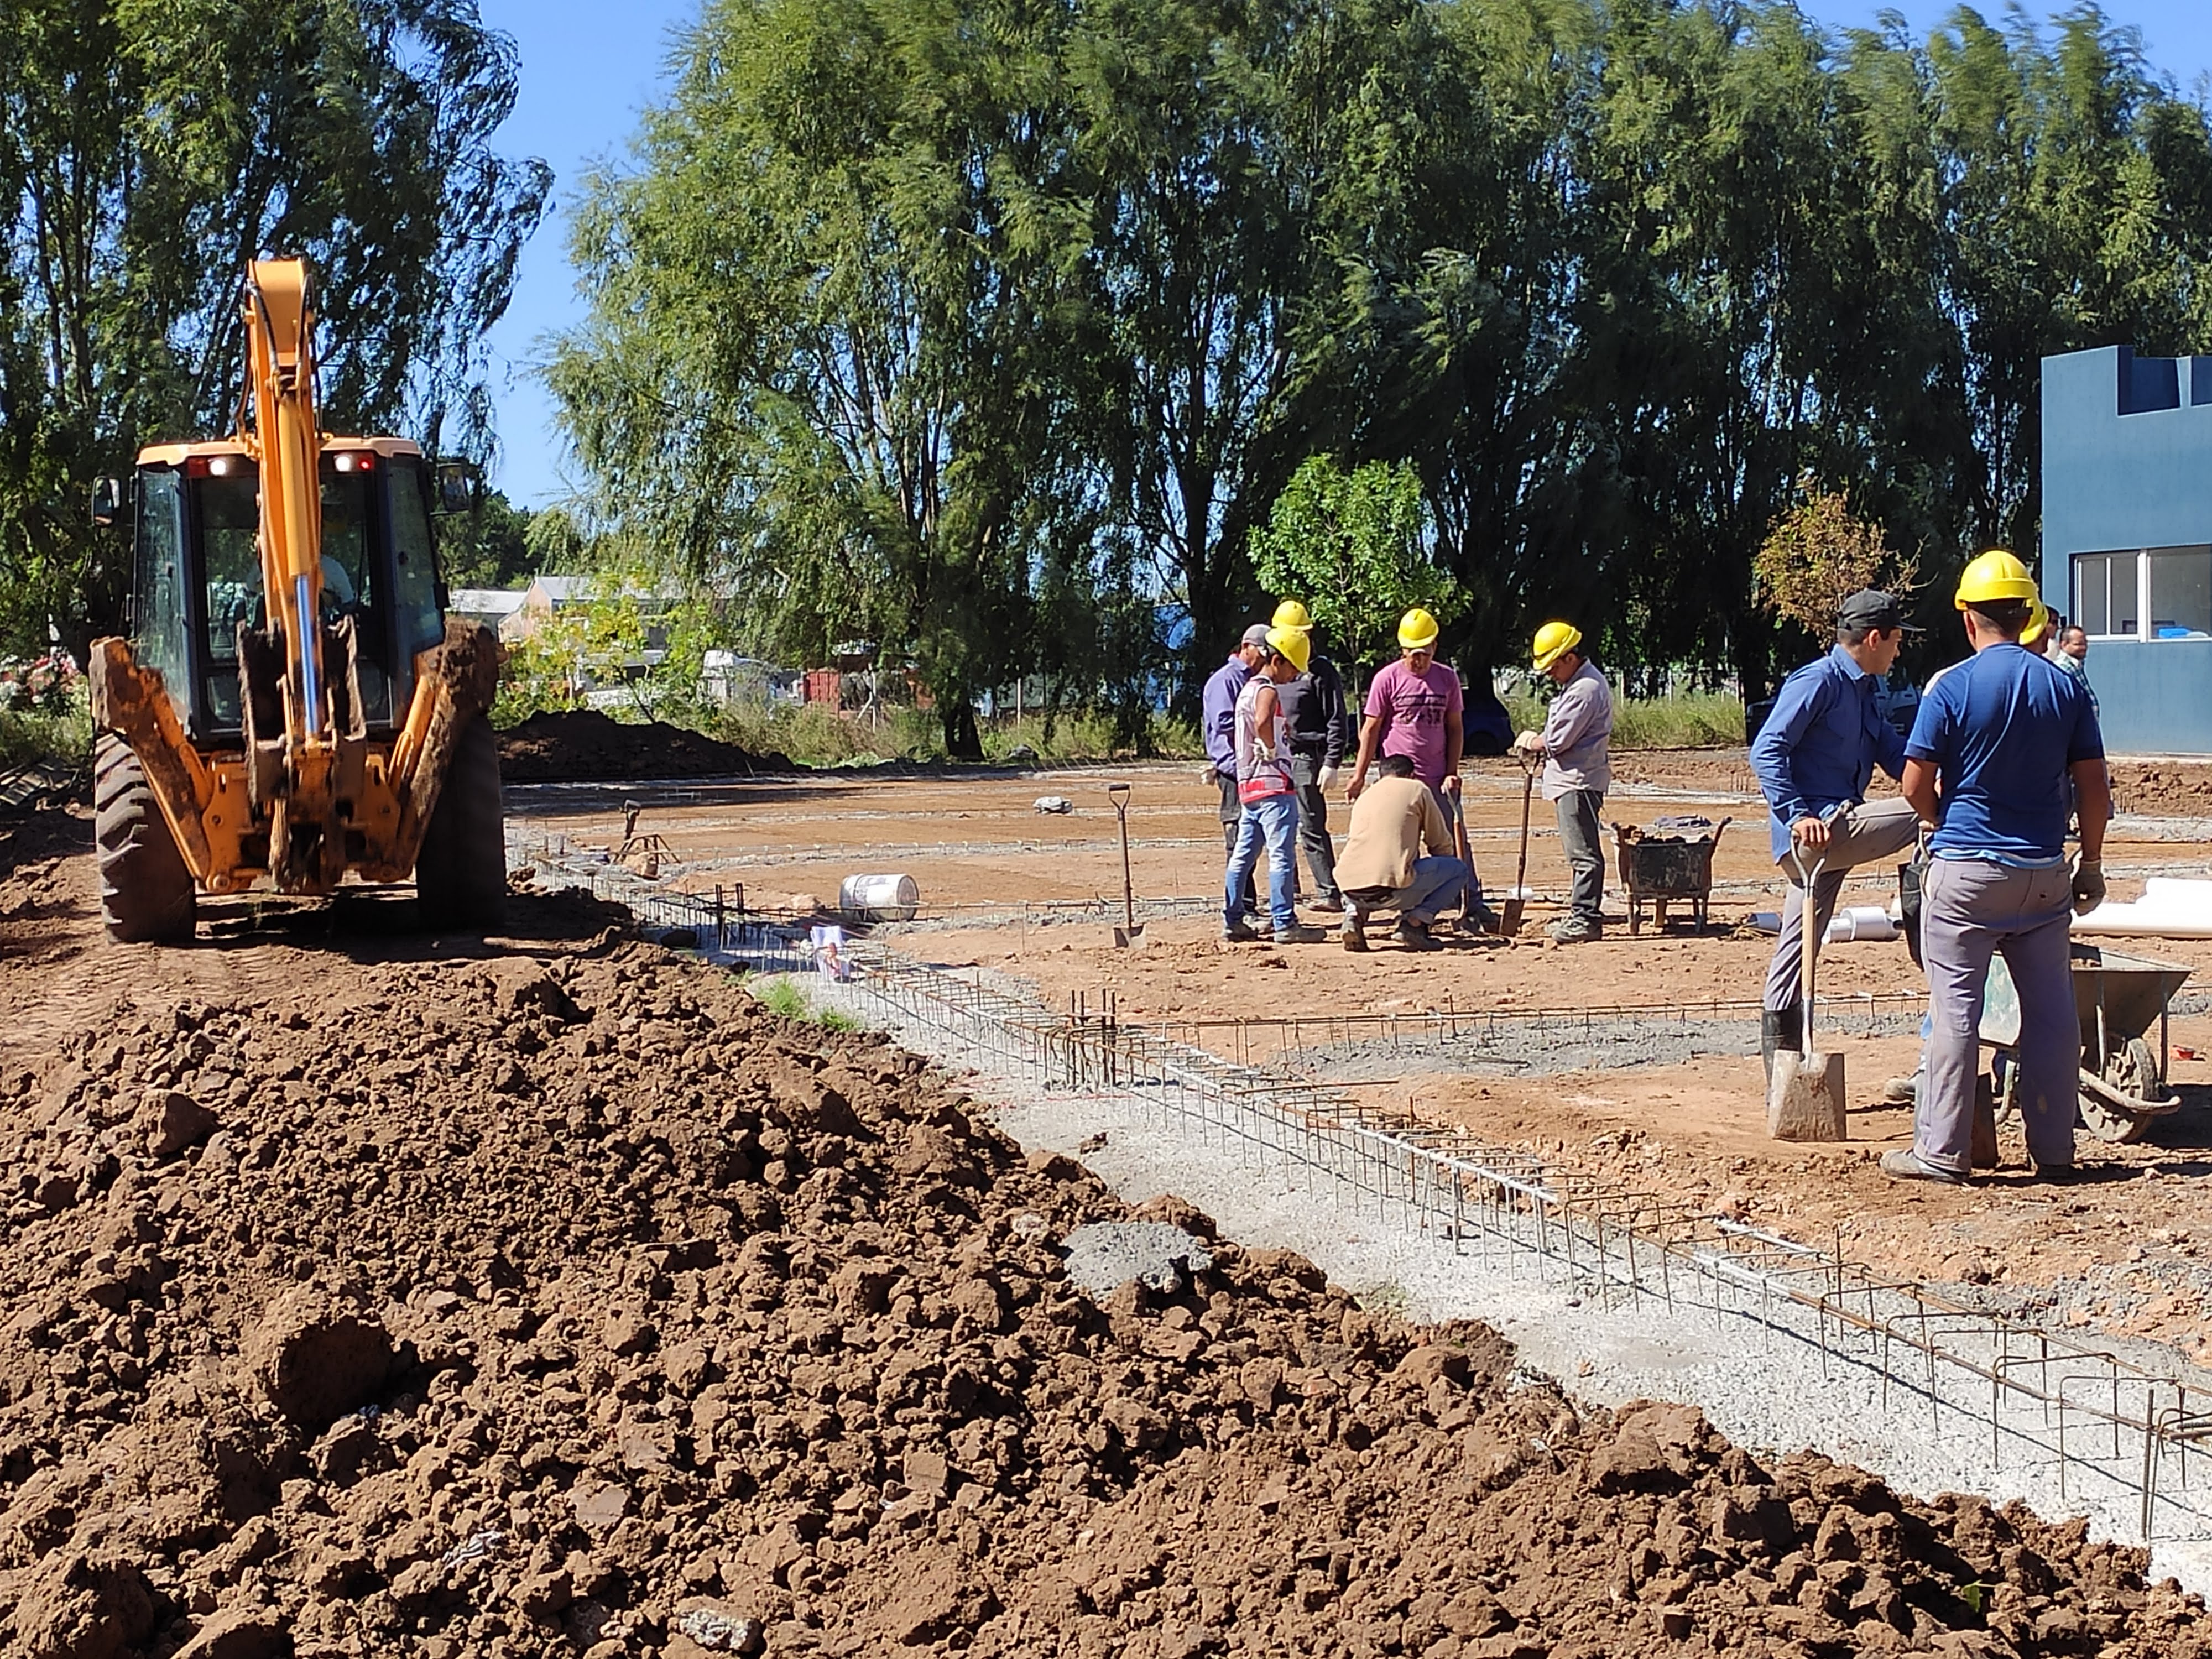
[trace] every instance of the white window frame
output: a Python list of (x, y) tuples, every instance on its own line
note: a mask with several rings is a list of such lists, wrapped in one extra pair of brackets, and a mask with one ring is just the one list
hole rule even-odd
[[(2212, 544), (2199, 544), (2147, 548), (2088, 550), (2069, 556), (2069, 599), (2071, 607), (2071, 621), (2080, 625), (2088, 611), (2082, 602), (2082, 561), (2087, 559), (2112, 560), (2122, 557), (2132, 559), (2136, 577), (2134, 614), (2139, 631), (2091, 633), (2089, 638), (2122, 643), (2170, 644), (2185, 642), (2183, 638), (2162, 639), (2154, 632), (2150, 591), (2152, 561), (2154, 556), (2194, 553), (2212, 562)], [(2105, 613), (2108, 629), (2116, 608), (2112, 603), (2109, 574)], [(2111, 565), (2102, 567), (2109, 573)]]

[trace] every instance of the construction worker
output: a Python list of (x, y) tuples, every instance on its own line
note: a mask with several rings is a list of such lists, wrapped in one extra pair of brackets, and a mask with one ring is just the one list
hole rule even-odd
[(2054, 664), (2077, 681), (2088, 694), (2093, 714), (2101, 714), (2095, 694), (2087, 678), (2086, 661), (2089, 643), (2086, 630), (2077, 625), (2069, 625), (2060, 632)]
[(1558, 686), (1541, 732), (1523, 731), (1516, 740), (1524, 756), (1542, 761), (1540, 787), (1545, 798), (1554, 805), (1557, 825), (1572, 877), (1570, 911), (1547, 929), (1550, 938), (1561, 944), (1597, 941), (1601, 938), (1604, 866), (1599, 816), (1610, 781), (1609, 736), (1613, 722), (1613, 700), (1607, 682), (1580, 648), (1583, 635), (1570, 623), (1553, 620), (1538, 629), (1533, 643), (1533, 666)]
[[(1865, 800), (1875, 766), (1901, 779), (1905, 763), (1904, 741), (1882, 713), (1876, 690), (1896, 659), (1906, 627), (1897, 599), (1875, 589), (1850, 594), (1839, 607), (1833, 649), (1787, 677), (1750, 751), (1751, 763), (1770, 808), (1770, 846), (1786, 886), (1779, 933), (1762, 996), (1761, 1053), (1770, 1075), (1777, 1049), (1800, 1046), (1802, 1012), (1800, 1004), (1801, 951), (1808, 926), (1817, 949), (1850, 869), (1894, 856), (1914, 841), (1917, 818), (1903, 800)], [(1809, 872), (1818, 865), (1808, 925), (1798, 864)]]
[[(1353, 773), (1346, 786), (1347, 799), (1357, 801), (1378, 752), (1405, 755), (1413, 764), (1414, 775), (1435, 793), (1449, 826), (1458, 823), (1464, 735), (1464, 693), (1457, 672), (1434, 659), (1440, 629), (1436, 618), (1424, 608), (1407, 611), (1398, 629), (1401, 659), (1384, 666), (1370, 686)], [(1468, 891), (1478, 917), (1481, 915), (1479, 878), (1470, 868)]]
[(1345, 912), (1340, 934), (1344, 950), (1357, 952), (1368, 951), (1363, 923), (1377, 910), (1398, 911), (1397, 937), (1407, 948), (1423, 951), (1437, 947), (1430, 928), (1443, 907), (1464, 889), (1468, 866), (1455, 853), (1454, 836), (1433, 792), (1414, 777), (1413, 762), (1404, 755), (1385, 754), (1376, 763), (1379, 776), (1352, 807), (1349, 834), (1336, 868), (1344, 884)]
[[(1266, 658), (1267, 626), (1255, 623), (1247, 629), (1223, 665), (1210, 677), (1203, 688), (1201, 708), (1202, 737), (1209, 763), (1208, 774), (1218, 785), (1225, 855), (1234, 854), (1243, 809), (1237, 793), (1234, 726), (1237, 700)], [(1243, 896), (1246, 909), (1253, 908), (1256, 892), (1248, 875)]]
[(1343, 909), (1328, 823), (1326, 795), (1335, 783), (1346, 744), (1346, 720), (1342, 682), (1331, 661), (1311, 646), (1313, 624), (1306, 606), (1297, 599), (1284, 599), (1274, 611), (1272, 625), (1305, 634), (1310, 647), (1306, 670), (1279, 690), (1290, 735), (1291, 768), (1298, 808), (1298, 842), (1314, 884), (1313, 909), (1333, 913)]
[(1316, 943), (1327, 937), (1321, 928), (1299, 925), (1293, 904), (1293, 866), (1297, 809), (1280, 688), (1305, 670), (1310, 653), (1307, 635), (1294, 629), (1272, 628), (1266, 631), (1266, 653), (1255, 673), (1239, 695), (1234, 713), (1235, 763), (1242, 816), (1225, 878), (1223, 939), (1232, 943), (1259, 937), (1245, 919), (1249, 902), (1244, 899), (1264, 840), (1269, 860), (1269, 908), (1274, 941), (1279, 945)]
[[(1972, 653), (1923, 700), (1906, 750), (1904, 794), (1920, 821), (1933, 828), (1920, 910), (1922, 955), (1929, 983), (1931, 1025), (1912, 1147), (1885, 1153), (1881, 1168), (1895, 1178), (1960, 1182), (1968, 1178), (1984, 984), (1992, 954), (2002, 953), (2019, 998), (2016, 1097), (2023, 1115), (2030, 1158), (2039, 1177), (2063, 1180), (2072, 1174), (2081, 1037), (2070, 976), (2068, 909), (2092, 909), (2106, 895), (2100, 859), (2109, 800), (2101, 732), (2086, 691), (2076, 680), (2019, 642), (2038, 605), (2035, 581), (2015, 556), (2001, 550), (1984, 553), (1966, 566), (1954, 599)], [(2069, 868), (2064, 851), (2069, 780), (2080, 799), (2081, 854)]]

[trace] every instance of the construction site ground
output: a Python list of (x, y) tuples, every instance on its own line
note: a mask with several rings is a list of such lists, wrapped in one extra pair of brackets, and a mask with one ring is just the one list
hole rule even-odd
[[(1820, 994), (1846, 1061), (1851, 1141), (1838, 1146), (1782, 1146), (1767, 1138), (1755, 1018), (1744, 1006), (1758, 998), (1772, 944), (1747, 919), (1778, 907), (1782, 890), (1744, 751), (1650, 751), (1618, 756), (1606, 820), (1641, 825), (1665, 814), (1724, 818), (1707, 929), (1629, 930), (1611, 845), (1604, 940), (1561, 948), (1543, 937), (1566, 885), (1557, 834), (1540, 795), (1531, 814), (1528, 921), (1514, 944), (1457, 938), (1443, 951), (1407, 953), (1379, 928), (1366, 956), (1321, 946), (1224, 945), (1218, 939), (1218, 793), (1194, 764), (976, 777), (538, 786), (510, 792), (511, 837), (520, 849), (575, 858), (619, 844), (626, 803), (671, 851), (659, 886), (724, 896), (783, 915), (832, 915), (845, 876), (887, 872), (913, 876), (924, 908), (914, 923), (868, 930), (885, 945), (924, 961), (1020, 988), (1055, 1010), (1080, 999), (1249, 1063), (1279, 1063), (1450, 1124), (1753, 1220), (1893, 1273), (1957, 1285), (1964, 1295), (2072, 1330), (2159, 1340), (2197, 1363), (2212, 1363), (2212, 1231), (2203, 1223), (2212, 1166), (2212, 941), (2107, 940), (2110, 948), (2194, 967), (2200, 975), (2175, 999), (2168, 1077), (2184, 1107), (2130, 1146), (2080, 1139), (2093, 1179), (2064, 1190), (2032, 1181), (2015, 1127), (2007, 1127), (2003, 1167), (1970, 1189), (1899, 1185), (1874, 1167), (1881, 1152), (1911, 1141), (1911, 1109), (1882, 1101), (1885, 1080), (1914, 1070), (1923, 980), (1901, 941), (1834, 944), (1821, 956)], [(2212, 771), (2200, 762), (2121, 760), (2113, 768), (2122, 811), (2106, 845), (2113, 898), (2134, 897), (2148, 875), (2211, 877)], [(1469, 763), (1465, 786), (1471, 850), (1492, 894), (1513, 883), (1522, 798), (1519, 767), (1500, 759)], [(1145, 946), (1117, 950), (1122, 859), (1107, 782), (1129, 783), (1130, 865)], [(1844, 905), (1884, 907), (1897, 892), (1892, 869), (1861, 872), (1844, 890)], [(1438, 1043), (1385, 1018), (1449, 1011), (1462, 1039)], [(1066, 815), (1036, 810), (1049, 796), (1073, 803)], [(1595, 1035), (1576, 1030), (1577, 1016), (1595, 1013)]]

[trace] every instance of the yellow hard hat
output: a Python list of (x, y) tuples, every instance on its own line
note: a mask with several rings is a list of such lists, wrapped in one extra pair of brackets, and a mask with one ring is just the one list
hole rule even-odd
[(1309, 630), (1314, 626), (1308, 609), (1303, 603), (1291, 598), (1280, 601), (1271, 619), (1274, 627)]
[(1303, 629), (1279, 624), (1268, 630), (1267, 641), (1271, 648), (1290, 661), (1299, 673), (1306, 672), (1310, 655), (1310, 635)]
[(1404, 614), (1398, 629), (1398, 641), (1401, 647), (1409, 650), (1431, 650), (1438, 638), (1440, 629), (1436, 618), (1426, 609), (1417, 607)]
[(2052, 619), (2051, 614), (2039, 599), (2031, 601), (2031, 617), (2018, 640), (2021, 645), (2033, 647), (2039, 647), (2049, 630)]
[(1964, 570), (1954, 599), (1955, 607), (1961, 611), (1977, 604), (2012, 600), (2033, 603), (2039, 597), (2036, 583), (2021, 560), (2008, 550), (1990, 550), (1973, 559)]
[(1564, 653), (1578, 647), (1583, 640), (1582, 631), (1571, 624), (1562, 621), (1551, 621), (1540, 627), (1534, 636), (1533, 647), (1534, 669), (1540, 672), (1546, 670)]

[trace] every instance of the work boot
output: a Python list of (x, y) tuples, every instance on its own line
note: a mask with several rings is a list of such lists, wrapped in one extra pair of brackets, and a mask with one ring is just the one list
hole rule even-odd
[(1345, 901), (1339, 895), (1325, 895), (1311, 902), (1309, 908), (1317, 912), (1334, 915), (1344, 912), (1346, 908)]
[(1582, 916), (1570, 915), (1553, 922), (1547, 930), (1548, 936), (1555, 942), (1563, 945), (1601, 941), (1602, 937), (1602, 924)]
[(1965, 1184), (1966, 1176), (1926, 1164), (1911, 1148), (1897, 1148), (1883, 1153), (1879, 1166), (1884, 1174), (1899, 1180), (1927, 1182), (1941, 1184)]
[(1465, 913), (1465, 927), (1471, 932), (1486, 935), (1498, 934), (1500, 931), (1500, 922), (1495, 912), (1479, 897)]
[(1261, 936), (1250, 925), (1242, 920), (1224, 923), (1220, 938), (1226, 943), (1254, 942)]
[(1397, 923), (1395, 935), (1403, 948), (1413, 951), (1430, 951), (1442, 948), (1440, 943), (1432, 935), (1428, 923), (1406, 919)]
[(1917, 1104), (1919, 1080), (1917, 1075), (1891, 1077), (1884, 1084), (1881, 1098), (1887, 1104)]
[(1367, 953), (1369, 947), (1361, 919), (1356, 910), (1347, 909), (1340, 929), (1340, 936), (1342, 948), (1350, 953)]
[(1793, 1004), (1790, 1007), (1779, 1011), (1763, 1008), (1761, 1017), (1761, 1056), (1765, 1076), (1771, 1084), (1776, 1054), (1783, 1050), (1798, 1050), (1802, 1043), (1802, 1004)]
[(1316, 944), (1324, 942), (1328, 937), (1328, 931), (1318, 927), (1300, 923), (1285, 927), (1278, 927), (1274, 931), (1273, 940), (1277, 945)]

